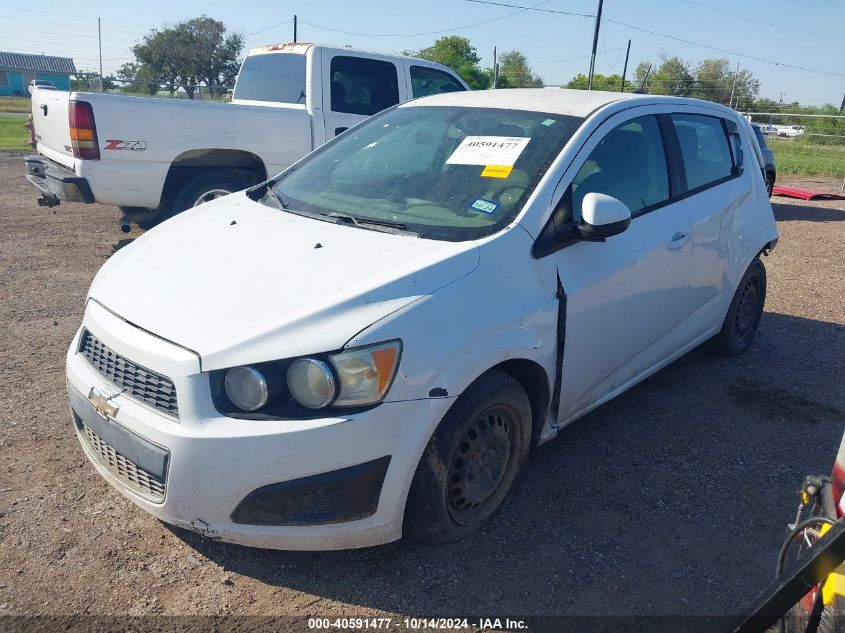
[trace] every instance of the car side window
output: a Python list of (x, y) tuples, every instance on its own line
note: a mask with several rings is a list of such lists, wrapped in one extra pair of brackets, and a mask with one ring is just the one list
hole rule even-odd
[(412, 92), (413, 98), (417, 98), (430, 95), (460, 91), (466, 90), (454, 77), (447, 73), (433, 68), (413, 65), (410, 69), (410, 74), (412, 85)]
[(730, 177), (735, 173), (735, 165), (726, 126), (722, 118), (693, 114), (672, 114), (671, 117), (679, 142), (684, 165), (688, 190), (694, 190)]
[(573, 180), (572, 189), (572, 202), (576, 217), (580, 215), (581, 204), (585, 195), (592, 192), (609, 195), (625, 203), (634, 214), (642, 210), (668, 200), (670, 194), (668, 169), (662, 137), (656, 116), (648, 115), (628, 121), (610, 131), (593, 150)]
[(393, 63), (379, 60), (347, 56), (337, 56), (332, 59), (330, 68), (331, 86), (331, 108), (334, 112), (364, 115), (373, 115), (399, 102), (398, 79), (397, 69)]

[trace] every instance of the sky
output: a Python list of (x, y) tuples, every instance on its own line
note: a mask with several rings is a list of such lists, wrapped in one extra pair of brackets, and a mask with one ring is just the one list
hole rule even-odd
[[(98, 69), (97, 18), (102, 18), (103, 68), (107, 75), (132, 58), (130, 47), (152, 28), (205, 14), (224, 22), (230, 30), (244, 33), (247, 47), (292, 40), (292, 16), (298, 15), (298, 40), (390, 52), (422, 49), (444, 34), (467, 36), (482, 58), (482, 66), (491, 66), (494, 46), (501, 52), (516, 49), (525, 54), (533, 68), (549, 84), (563, 84), (577, 74), (588, 72), (594, 24), (594, 16), (599, 0), (488, 0), (511, 7), (464, 0), (370, 0), (358, 2), (335, 0), (309, 1), (229, 0), (146, 0), (140, 2), (40, 0), (0, 0), (0, 50), (74, 57), (78, 69)], [(761, 83), (762, 97), (809, 105), (840, 104), (845, 91), (845, 0), (605, 0), (595, 70), (604, 74), (622, 73), (628, 38), (632, 41), (628, 73), (630, 77), (639, 61), (658, 62), (661, 54), (676, 55), (694, 65), (701, 59), (719, 57), (754, 73)], [(519, 10), (530, 5), (539, 10)]]

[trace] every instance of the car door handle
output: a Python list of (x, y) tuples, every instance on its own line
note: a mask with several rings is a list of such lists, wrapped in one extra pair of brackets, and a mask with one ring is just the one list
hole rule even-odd
[(678, 232), (672, 236), (671, 240), (668, 244), (668, 250), (678, 250), (682, 248), (689, 238), (689, 234), (685, 233)]

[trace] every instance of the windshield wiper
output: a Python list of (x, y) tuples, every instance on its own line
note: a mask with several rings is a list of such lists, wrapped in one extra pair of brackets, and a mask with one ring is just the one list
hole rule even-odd
[(419, 234), (408, 230), (405, 224), (398, 222), (365, 218), (359, 218), (352, 215), (336, 212), (329, 212), (323, 215), (327, 217), (336, 219), (338, 223), (344, 223), (361, 228), (373, 230), (380, 230), (385, 232), (411, 234), (419, 236)]

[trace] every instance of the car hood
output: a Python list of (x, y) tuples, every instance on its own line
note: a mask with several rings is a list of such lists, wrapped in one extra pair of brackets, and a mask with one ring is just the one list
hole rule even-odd
[(95, 277), (89, 296), (131, 324), (198, 353), (203, 371), (339, 349), (354, 335), (385, 316), (472, 272), (478, 264), (478, 248), (466, 242), (442, 242), (367, 230), (302, 217), (254, 202), (242, 193), (230, 195), (181, 214), (150, 231), (113, 255)]

